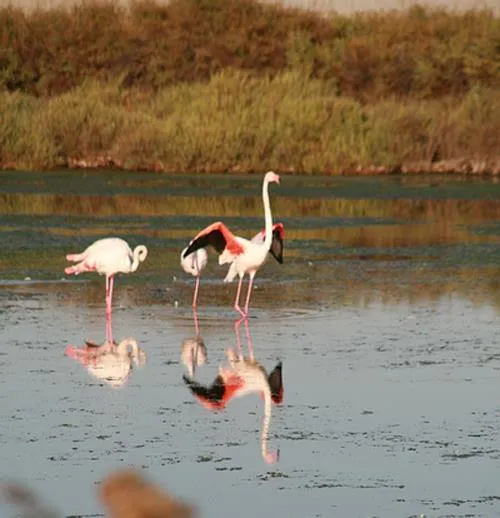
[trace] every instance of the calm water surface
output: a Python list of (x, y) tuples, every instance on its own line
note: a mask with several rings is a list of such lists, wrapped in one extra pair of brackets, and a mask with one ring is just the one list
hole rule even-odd
[[(284, 402), (273, 407), (268, 446), (281, 451), (278, 464), (266, 466), (259, 451), (263, 403), (256, 394), (233, 400), (224, 412), (212, 413), (197, 403), (182, 381), (181, 343), (196, 334), (190, 305), (195, 281), (179, 268), (179, 252), (196, 232), (215, 219), (223, 219), (240, 235), (251, 236), (263, 226), (260, 177), (185, 177), (142, 174), (61, 172), (40, 174), (0, 173), (0, 401), (0, 476), (25, 482), (65, 516), (101, 516), (104, 512), (96, 497), (97, 483), (112, 470), (132, 466), (142, 468), (155, 482), (199, 506), (202, 517), (231, 516), (333, 517), (496, 516), (500, 513), (498, 470), (500, 463), (500, 324), (500, 185), (489, 181), (427, 177), (370, 179), (281, 177), (281, 186), (271, 186), (271, 201), (275, 219), (286, 223), (285, 264), (269, 261), (257, 274), (249, 324), (255, 357), (270, 371), (279, 359), (283, 362)], [(111, 235), (123, 236), (132, 245), (145, 244), (151, 253), (136, 273), (116, 278), (112, 329), (116, 340), (132, 336), (146, 355), (145, 365), (133, 368), (119, 389), (91, 374), (83, 365), (64, 355), (67, 345), (82, 346), (85, 339), (104, 341), (104, 278), (89, 274), (70, 279), (64, 277), (65, 253), (82, 251), (92, 240)], [(223, 285), (224, 270), (212, 253), (201, 283), (199, 323), (209, 361), (195, 372), (198, 382), (211, 383), (227, 349), (236, 345), (232, 304), (236, 284)], [(12, 516), (6, 508), (0, 508), (1, 516)]]

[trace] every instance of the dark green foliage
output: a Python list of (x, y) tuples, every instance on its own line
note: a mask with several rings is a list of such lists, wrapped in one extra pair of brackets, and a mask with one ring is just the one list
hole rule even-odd
[(0, 9), (0, 87), (38, 95), (53, 95), (80, 85), (85, 78), (106, 80), (120, 76), (125, 87), (139, 87), (153, 90), (178, 82), (206, 81), (215, 73), (227, 68), (244, 70), (256, 75), (274, 75), (286, 69), (297, 68), (310, 77), (330, 80), (338, 93), (366, 102), (393, 96), (432, 98), (465, 93), (474, 85), (500, 87), (500, 20), (487, 11), (457, 13), (413, 7), (405, 12), (374, 13), (349, 16), (330, 15), (260, 3), (254, 0), (173, 0), (165, 5), (149, 0), (139, 0), (124, 8), (113, 2), (83, 3), (72, 7), (28, 12), (11, 7)]

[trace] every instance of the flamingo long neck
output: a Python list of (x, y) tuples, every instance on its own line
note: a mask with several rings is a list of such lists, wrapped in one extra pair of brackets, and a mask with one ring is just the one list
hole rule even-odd
[(266, 387), (264, 391), (264, 413), (262, 429), (261, 436), (261, 450), (262, 456), (265, 460), (267, 458), (268, 454), (267, 446), (268, 434), (270, 423), (272, 409), (271, 408), (272, 403), (270, 389)]
[(270, 206), (269, 193), (268, 188), (269, 182), (266, 178), (263, 183), (262, 193), (264, 205), (265, 219), (265, 236), (264, 245), (267, 251), (270, 247), (272, 242), (272, 227), (273, 227), (271, 210)]
[(120, 356), (125, 356), (128, 354), (129, 346), (131, 349), (133, 359), (138, 357), (138, 346), (136, 341), (132, 339), (129, 338), (122, 341), (117, 347), (117, 351)]

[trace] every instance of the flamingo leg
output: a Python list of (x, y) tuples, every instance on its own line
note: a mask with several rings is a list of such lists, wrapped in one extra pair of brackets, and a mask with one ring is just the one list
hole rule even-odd
[(199, 326), (197, 313), (195, 305), (193, 308), (193, 313), (195, 328), (196, 336), (198, 339), (199, 335)]
[(112, 319), (110, 314), (109, 317), (107, 315), (106, 322), (106, 343), (110, 346), (114, 345), (113, 344), (112, 327)]
[(254, 360), (254, 357), (253, 348), (251, 335), (249, 329), (248, 319), (245, 319), (245, 328), (247, 340), (249, 356), (251, 360)]
[(195, 289), (193, 297), (192, 307), (195, 309), (197, 306), (198, 298), (199, 294), (199, 290), (200, 278), (198, 275), (196, 278)]
[(244, 311), (244, 316), (248, 318), (248, 313), (249, 303), (253, 285), (253, 281), (255, 274), (256, 273), (251, 273), (248, 287)]
[(106, 340), (109, 344), (113, 344), (112, 329), (112, 296), (113, 292), (114, 276), (106, 276)]
[(234, 304), (234, 309), (243, 317), (247, 316), (245, 314), (239, 305), (239, 301), (241, 289), (243, 278), (243, 276), (240, 276), (240, 278), (238, 286)]
[(111, 313), (111, 285), (112, 277), (110, 276), (106, 276), (106, 315), (112, 314)]
[(234, 326), (236, 338), (236, 342), (239, 356), (241, 359), (243, 356), (243, 352), (240, 339), (239, 327), (244, 317), (241, 317), (241, 318), (235, 321)]

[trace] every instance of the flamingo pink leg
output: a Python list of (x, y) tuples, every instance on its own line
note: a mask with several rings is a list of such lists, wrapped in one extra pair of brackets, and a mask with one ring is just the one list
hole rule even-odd
[(112, 329), (112, 298), (113, 292), (114, 276), (106, 276), (106, 340), (109, 344), (113, 344)]
[(196, 337), (199, 337), (199, 326), (197, 312), (194, 306), (193, 312), (195, 327)]
[(239, 305), (239, 301), (241, 289), (243, 278), (243, 276), (240, 276), (240, 278), (238, 286), (234, 304), (234, 309), (238, 312), (239, 312), (242, 317), (246, 316), (242, 309), (241, 309)]
[(236, 342), (239, 356), (243, 358), (243, 353), (241, 345), (239, 330), (239, 327), (244, 317), (239, 318), (241, 319), (235, 321), (234, 326), (236, 338)]
[(193, 297), (192, 307), (195, 308), (197, 307), (197, 303), (199, 294), (199, 290), (200, 278), (201, 277), (197, 276), (196, 279), (195, 289)]
[(245, 328), (247, 340), (249, 356), (252, 361), (254, 358), (253, 348), (251, 336), (250, 334), (248, 321), (249, 320), (245, 319)]
[(250, 298), (252, 289), (254, 276), (256, 274), (250, 274), (249, 286), (248, 286), (246, 299), (244, 311), (244, 316), (247, 317), (248, 315), (248, 311)]

